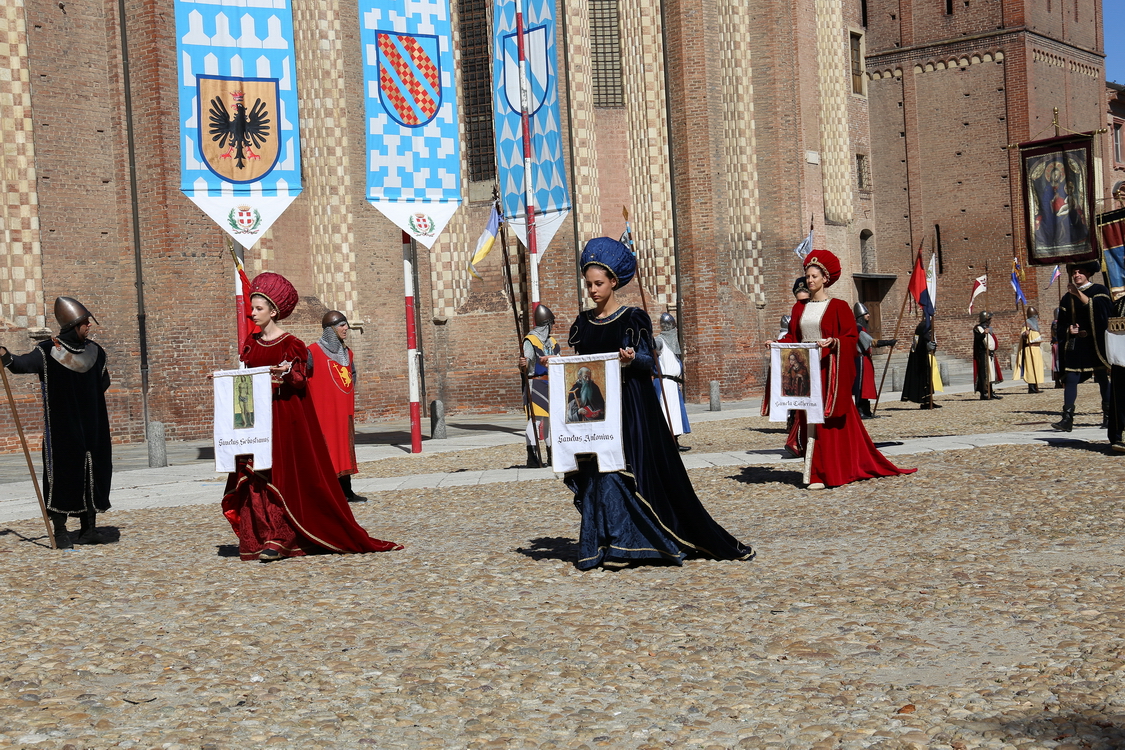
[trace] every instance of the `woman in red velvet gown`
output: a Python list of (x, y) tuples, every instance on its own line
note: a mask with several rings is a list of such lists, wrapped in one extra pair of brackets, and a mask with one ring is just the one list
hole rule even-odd
[(303, 342), (281, 329), (277, 322), (290, 315), (298, 299), (296, 290), (282, 275), (263, 272), (251, 285), (251, 319), (262, 331), (247, 337), (239, 358), (249, 368), (270, 366), (274, 387), (272, 406), (273, 430), (273, 469), (255, 471), (251, 462), (239, 462), (238, 470), (229, 476), (222, 507), (240, 541), (240, 559), (267, 561), (316, 553), (362, 553), (402, 549), (401, 545), (372, 538), (356, 521), (343, 495), (312, 405), (306, 394), (306, 364), (309, 354)]
[(816, 341), (820, 345), (822, 390), (824, 401), (824, 424), (808, 426), (806, 412), (798, 411), (797, 435), (786, 447), (805, 458), (803, 481), (810, 490), (847, 484), (860, 479), (912, 473), (917, 469), (902, 469), (894, 465), (875, 448), (862, 422), (851, 396), (855, 375), (855, 359), (858, 331), (852, 311), (846, 302), (828, 296), (826, 289), (840, 277), (840, 262), (833, 253), (815, 249), (805, 260), (806, 280), (811, 299), (798, 301), (793, 307), (788, 333), (781, 338), (782, 342)]

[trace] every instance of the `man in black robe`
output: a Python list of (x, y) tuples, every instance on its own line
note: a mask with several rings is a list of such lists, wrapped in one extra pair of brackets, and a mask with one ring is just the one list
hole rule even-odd
[[(72, 548), (74, 544), (97, 544), (107, 540), (96, 530), (96, 513), (108, 510), (112, 470), (111, 442), (105, 395), (110, 383), (105, 351), (88, 337), (92, 325), (98, 321), (78, 300), (60, 296), (55, 302), (54, 312), (61, 329), (58, 336), (41, 342), (29, 354), (15, 355), (0, 345), (0, 362), (13, 373), (38, 375), (41, 382), (45, 411), (45, 430), (43, 444), (43, 489), (58, 549)], [(72, 539), (66, 528), (68, 516), (79, 516), (81, 525), (79, 533)]]
[(993, 383), (1003, 381), (1003, 375), (995, 357), (998, 349), (998, 341), (991, 327), (992, 313), (983, 310), (979, 315), (978, 325), (974, 327), (974, 344), (973, 348), (975, 389), (980, 395), (980, 400), (1001, 399), (1002, 397), (994, 392)]
[(1058, 320), (1059, 357), (1064, 386), (1064, 402), (1061, 421), (1052, 424), (1053, 429), (1069, 432), (1073, 429), (1078, 384), (1092, 377), (1099, 386), (1103, 416), (1102, 427), (1109, 427), (1110, 398), (1108, 374), (1108, 362), (1105, 351), (1105, 336), (1109, 318), (1113, 315), (1113, 302), (1106, 286), (1094, 283), (1091, 279), (1101, 268), (1100, 260), (1092, 260), (1087, 262), (1067, 263), (1067, 271), (1071, 278), (1066, 295), (1062, 298)]
[(902, 387), (901, 400), (920, 404), (920, 408), (927, 409), (942, 408), (939, 404), (933, 402), (934, 388), (932, 355), (937, 347), (933, 339), (930, 317), (925, 315), (916, 327)]

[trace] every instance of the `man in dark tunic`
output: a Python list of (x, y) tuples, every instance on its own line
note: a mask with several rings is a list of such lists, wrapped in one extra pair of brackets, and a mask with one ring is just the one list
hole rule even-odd
[(998, 341), (991, 327), (992, 313), (983, 310), (979, 315), (978, 325), (974, 327), (974, 344), (973, 348), (975, 389), (980, 395), (980, 400), (1001, 399), (1002, 397), (994, 392), (993, 383), (1003, 381), (1003, 376), (996, 357), (996, 353), (998, 349)]
[(1066, 264), (1071, 280), (1060, 304), (1057, 331), (1059, 343), (1059, 357), (1064, 386), (1064, 402), (1061, 420), (1051, 426), (1057, 430), (1070, 432), (1073, 427), (1078, 384), (1093, 377), (1099, 386), (1103, 416), (1102, 427), (1108, 427), (1110, 407), (1109, 398), (1108, 362), (1105, 351), (1105, 337), (1108, 321), (1113, 313), (1113, 304), (1108, 288), (1092, 282), (1091, 278), (1102, 268), (1099, 260)]
[[(41, 382), (45, 416), (45, 430), (43, 444), (43, 488), (58, 548), (71, 548), (75, 544), (95, 544), (107, 541), (96, 529), (96, 513), (108, 510), (112, 470), (111, 442), (105, 395), (110, 383), (105, 351), (88, 337), (91, 326), (98, 321), (77, 299), (58, 297), (53, 310), (61, 329), (58, 336), (41, 342), (28, 354), (14, 355), (0, 345), (0, 362), (15, 374), (37, 374)], [(79, 516), (81, 525), (79, 533), (72, 538), (66, 530), (67, 516)]]

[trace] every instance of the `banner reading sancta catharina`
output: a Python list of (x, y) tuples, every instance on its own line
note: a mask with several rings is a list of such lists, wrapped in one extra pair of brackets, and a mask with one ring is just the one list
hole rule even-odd
[[(556, 46), (555, 0), (524, 0), (524, 32), (527, 73), (530, 88), (528, 110), (531, 127), (531, 155), (537, 252), (540, 259), (571, 209), (567, 185), (560, 125)], [(522, 243), (527, 246), (524, 170), (524, 148), (521, 121), (520, 83), (515, 0), (497, 0), (494, 9), (494, 32), (493, 91), (498, 172), (504, 216)]]
[(244, 247), (251, 248), (302, 191), (292, 12), (289, 0), (175, 0), (182, 192)]
[(360, 36), (364, 70), (367, 125), (367, 197), (370, 203), (400, 228), (428, 248), (432, 246), (461, 204), (459, 139), (456, 103), (449, 0), (359, 0)]

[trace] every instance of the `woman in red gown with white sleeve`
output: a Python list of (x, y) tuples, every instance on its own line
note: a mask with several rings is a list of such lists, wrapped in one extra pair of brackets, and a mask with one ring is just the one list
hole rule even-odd
[(237, 471), (230, 474), (222, 503), (223, 511), (238, 536), (241, 559), (266, 561), (317, 553), (362, 553), (403, 549), (401, 545), (372, 538), (356, 521), (345, 499), (307, 391), (306, 366), (309, 351), (299, 339), (280, 328), (278, 322), (292, 313), (299, 296), (290, 282), (278, 274), (266, 272), (255, 278), (251, 285), (251, 319), (262, 331), (248, 336), (239, 356), (248, 368), (269, 366), (274, 386), (272, 404), (272, 469), (255, 471), (252, 464), (240, 460)]
[[(862, 479), (912, 473), (917, 469), (901, 469), (892, 463), (876, 449), (863, 424), (851, 396), (855, 375), (855, 359), (858, 331), (851, 309), (846, 302), (828, 296), (826, 289), (840, 278), (840, 262), (832, 252), (814, 249), (805, 259), (806, 281), (811, 297), (794, 305), (787, 334), (781, 338), (782, 342), (818, 342), (820, 346), (822, 389), (824, 401), (824, 424), (808, 426), (806, 411), (798, 412), (800, 444), (805, 445), (803, 481), (810, 490), (847, 484)], [(807, 442), (803, 433), (808, 430)]]

